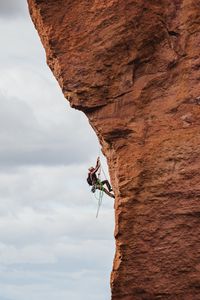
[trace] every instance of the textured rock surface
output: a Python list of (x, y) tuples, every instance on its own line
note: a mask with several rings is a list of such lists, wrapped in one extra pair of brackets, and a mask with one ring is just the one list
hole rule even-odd
[(47, 61), (71, 106), (85, 112), (100, 141), (108, 160), (112, 183), (116, 196), (115, 206), (116, 226), (115, 230), (116, 244), (116, 251), (111, 278), (112, 300), (157, 299), (181, 299), (190, 300), (200, 299), (200, 114), (200, 3), (196, 0), (121, 0), (28, 0), (31, 15), (46, 51)]

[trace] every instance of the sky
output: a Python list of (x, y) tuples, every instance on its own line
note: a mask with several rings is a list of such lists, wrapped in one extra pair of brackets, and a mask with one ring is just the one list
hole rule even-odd
[[(67, 300), (110, 300), (110, 275), (114, 253), (114, 221), (113, 200), (105, 195), (99, 215), (96, 219), (97, 202), (86, 182), (87, 168), (94, 164), (99, 152), (99, 147), (97, 139), (84, 114), (71, 108), (64, 98), (56, 81), (47, 65), (44, 50), (29, 15), (26, 0), (0, 0), (0, 32), (1, 36), (0, 61), (0, 200), (0, 300)], [(107, 162), (102, 158), (105, 170)]]

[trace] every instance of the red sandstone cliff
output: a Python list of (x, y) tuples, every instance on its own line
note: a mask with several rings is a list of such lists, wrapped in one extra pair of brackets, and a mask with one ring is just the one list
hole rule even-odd
[(88, 117), (91, 125), (95, 130), (108, 160), (112, 183), (116, 196), (115, 208), (116, 224), (115, 232), (116, 244), (116, 253), (111, 278), (112, 300), (165, 299), (196, 300), (200, 298), (200, 114), (200, 0), (120, 0), (28, 0), (31, 16), (38, 31), (47, 54), (47, 61), (72, 107), (82, 110)]

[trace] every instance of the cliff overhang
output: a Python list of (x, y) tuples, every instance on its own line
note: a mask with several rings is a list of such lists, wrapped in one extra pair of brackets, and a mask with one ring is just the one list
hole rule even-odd
[(48, 64), (59, 83), (64, 95), (70, 102), (71, 106), (84, 112), (87, 116), (98, 137), (108, 161), (110, 174), (116, 197), (115, 204), (115, 227), (116, 251), (111, 278), (112, 300), (159, 299), (199, 299), (200, 291), (200, 256), (199, 249), (200, 223), (199, 219), (200, 211), (199, 173), (200, 159), (199, 149), (200, 139), (199, 121), (200, 107), (200, 57), (199, 53), (200, 31), (199, 5), (196, 0), (160, 0), (118, 1), (82, 0), (78, 1), (66, 0), (51, 1), (39, 0), (28, 0), (31, 17), (37, 29), (46, 52)]

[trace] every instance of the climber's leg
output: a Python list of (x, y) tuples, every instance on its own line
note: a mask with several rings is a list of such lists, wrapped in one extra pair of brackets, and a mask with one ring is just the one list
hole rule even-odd
[(115, 198), (114, 194), (111, 193), (105, 188), (101, 185), (96, 185), (96, 189), (98, 189), (104, 192), (109, 196), (113, 198)]
[(107, 188), (108, 188), (109, 192), (112, 191), (111, 185), (110, 184), (108, 180), (105, 180), (101, 182), (102, 185), (106, 184)]

